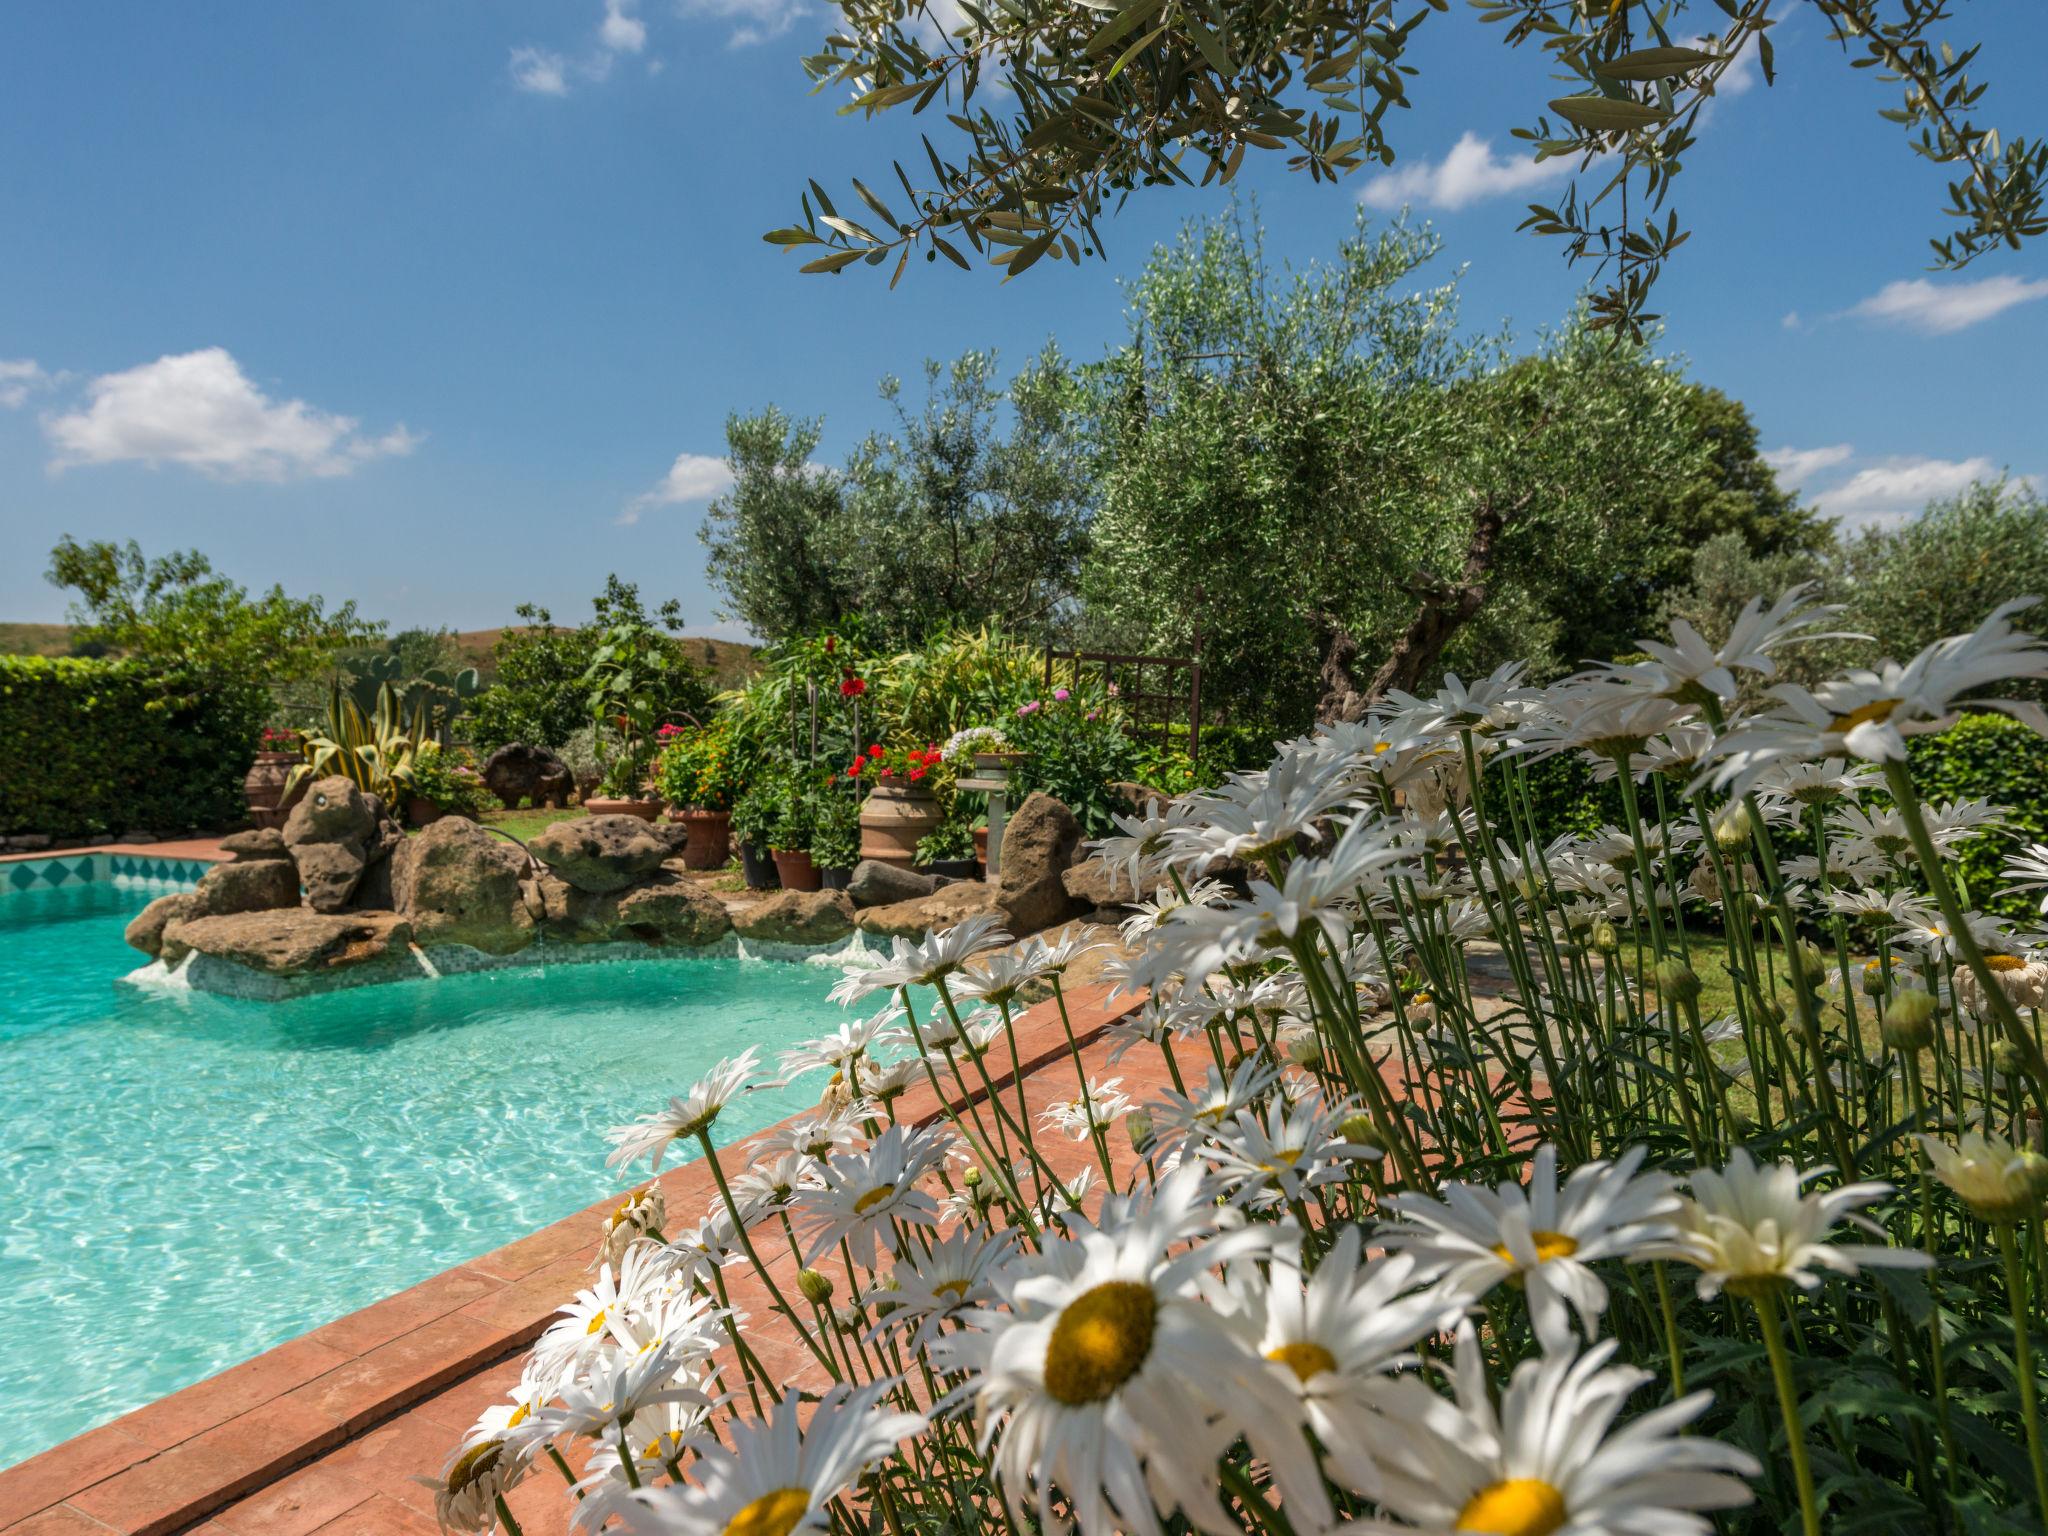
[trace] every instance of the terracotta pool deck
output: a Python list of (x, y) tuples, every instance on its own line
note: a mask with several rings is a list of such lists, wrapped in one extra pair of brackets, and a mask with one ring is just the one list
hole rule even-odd
[[(0, 1536), (168, 1536), (189, 1530), (223, 1536), (434, 1536), (433, 1494), (412, 1479), (437, 1476), (450, 1449), (486, 1406), (502, 1400), (519, 1375), (519, 1355), (590, 1275), (603, 1216), (617, 1203), (608, 1200), (88, 1432), (0, 1473)], [(1156, 1052), (1136, 1052), (1111, 1069), (1103, 1028), (1137, 1006), (1093, 986), (1070, 995), (1069, 1011), (1089, 1074), (1122, 1076), (1125, 1090), (1143, 1097), (1166, 1080)], [(1075, 1093), (1073, 1068), (1057, 1011), (1048, 1002), (1025, 1012), (1017, 1029), (1026, 1099), (1033, 1111)], [(801, 1344), (774, 1324), (758, 1277), (730, 1269), (735, 1302), (756, 1320), (748, 1338), (770, 1371), (795, 1383), (817, 1368)], [(515, 1491), (511, 1504), (527, 1536), (561, 1536), (567, 1525), (567, 1493), (558, 1478), (535, 1475)], [(700, 1161), (669, 1170), (660, 1178), (673, 1222), (693, 1220), (717, 1195), (709, 1170)], [(926, 1124), (945, 1112), (927, 1085), (905, 1094), (900, 1117)], [(1064, 1173), (1088, 1163), (1088, 1148), (1061, 1140), (1055, 1163)], [(745, 1164), (748, 1142), (723, 1153), (728, 1169)], [(1120, 1134), (1111, 1140), (1119, 1161), (1131, 1155)], [(998, 1091), (1014, 1093), (1010, 1074), (996, 1077)], [(770, 1269), (795, 1268), (784, 1252)]]
[(61, 857), (72, 858), (88, 855), (122, 855), (182, 860), (193, 860), (217, 863), (227, 861), (218, 837), (197, 837), (144, 843), (105, 843), (0, 853), (0, 863)]

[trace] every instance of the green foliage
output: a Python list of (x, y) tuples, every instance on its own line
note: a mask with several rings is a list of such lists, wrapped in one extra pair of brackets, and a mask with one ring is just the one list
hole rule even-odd
[(103, 540), (80, 544), (66, 534), (53, 550), (46, 578), (79, 594), (71, 609), (77, 644), (119, 653), (156, 669), (162, 676), (185, 679), (194, 703), (200, 690), (243, 694), (239, 708), (255, 708), (267, 685), (288, 684), (324, 671), (337, 651), (377, 639), (383, 626), (359, 619), (353, 601), (328, 612), (321, 598), (292, 599), (277, 585), (258, 598), (217, 571), (199, 551), (181, 551), (150, 560), (133, 541), (122, 547)]
[(812, 831), (809, 848), (816, 865), (828, 869), (849, 869), (858, 862), (861, 837), (859, 820), (861, 803), (855, 792), (836, 786), (827, 786), (815, 792), (812, 813)]
[(444, 748), (438, 741), (423, 742), (411, 760), (407, 790), (411, 796), (428, 800), (444, 812), (480, 819), (488, 812), (498, 809), (498, 802), (481, 781), (472, 755), (464, 748)]
[(755, 778), (735, 800), (731, 811), (730, 832), (735, 843), (761, 850), (767, 850), (780, 825), (783, 806), (789, 790), (787, 779), (765, 774)]
[(190, 674), (164, 673), (138, 660), (0, 657), (0, 834), (43, 832), (59, 837), (93, 836), (142, 829), (161, 833), (233, 825), (247, 817), (243, 786), (264, 717), (264, 699), (246, 690), (211, 688)]
[(940, 630), (917, 649), (896, 654), (880, 669), (868, 693), (877, 720), (886, 732), (926, 742), (941, 742), (971, 726), (995, 724), (1010, 717), (1017, 706), (1035, 695), (1043, 676), (1043, 652), (1005, 633), (998, 624)]
[[(952, 130), (928, 128), (912, 170), (850, 183), (858, 200), (837, 209), (815, 179), (802, 199), (802, 221), (763, 237), (805, 255), (804, 272), (836, 272), (860, 261), (902, 278), (914, 250), (969, 267), (968, 249), (1012, 278), (1039, 262), (1102, 254), (1098, 220), (1141, 188), (1233, 182), (1250, 148), (1287, 152), (1289, 165), (1319, 181), (1399, 163), (1397, 124), (1431, 84), (1410, 43), (1429, 15), (1452, 7), (1298, 0), (1248, 7), (1000, 7), (974, 11), (970, 24), (941, 23), (927, 5), (880, 8), (838, 0), (830, 37), (804, 64), (820, 90), (853, 92), (845, 111), (871, 117), (905, 104), (920, 114), (939, 97)], [(1531, 205), (1521, 227), (1563, 241), (1569, 260), (1591, 259), (1604, 286), (1592, 298), (1598, 324), (1638, 338), (1651, 320), (1647, 297), (1667, 257), (1688, 238), (1669, 197), (1709, 100), (1746, 51), (1775, 82), (1772, 0), (1728, 0), (1627, 13), (1621, 6), (1560, 8), (1546, 0), (1499, 0), (1475, 13), (1511, 48), (1534, 42), (1543, 58), (1529, 73), (1529, 94), (1550, 108), (1513, 132), (1535, 159), (1576, 158), (1581, 175), (1552, 206)], [(1978, 48), (1952, 36), (1949, 0), (1816, 0), (1835, 53), (1901, 92), (1882, 116), (1905, 129), (1912, 151), (1951, 168), (1944, 237), (1932, 242), (1938, 263), (1953, 266), (2047, 232), (2048, 143), (1976, 121), (1986, 86), (1969, 75)], [(1433, 78), (1443, 99), (1471, 105), (1470, 70), (1445, 69), (1437, 51)]]
[(867, 645), (865, 627), (856, 621), (833, 631), (784, 638), (761, 651), (759, 669), (742, 689), (722, 696), (722, 719), (731, 731), (737, 771), (743, 780), (758, 772), (843, 764), (860, 748), (862, 738), (876, 731), (870, 679), (885, 661)]
[(573, 735), (590, 724), (591, 667), (608, 631), (618, 625), (641, 626), (657, 631), (653, 644), (665, 654), (655, 722), (703, 720), (710, 713), (710, 686), (681, 643), (665, 633), (681, 626), (680, 607), (671, 601), (650, 616), (635, 586), (612, 575), (594, 601), (592, 622), (579, 628), (556, 627), (548, 610), (529, 604), (517, 608), (523, 626), (504, 630), (494, 648), (496, 680), (469, 708), (469, 736), (484, 752), (516, 740), (561, 751)]
[(1968, 891), (1965, 901), (2008, 916), (2026, 918), (2036, 915), (2037, 903), (2023, 894), (1992, 898), (2001, 883), (1997, 873), (2008, 855), (2024, 842), (2048, 842), (2048, 743), (2021, 722), (1999, 714), (1966, 715), (1946, 732), (1909, 739), (1909, 765), (1917, 793), (1930, 805), (1976, 797), (2010, 808), (2012, 832), (1968, 839), (1951, 850), (1951, 875)]
[(1003, 622), (1036, 635), (1059, 627), (1085, 542), (1086, 486), (1064, 363), (1050, 350), (1002, 389), (992, 353), (969, 352), (948, 366), (926, 364), (926, 402), (915, 414), (903, 405), (897, 380), (884, 379), (880, 392), (896, 411), (896, 430), (868, 436), (836, 471), (812, 464), (820, 424), (794, 421), (776, 409), (727, 421), (734, 487), (711, 504), (701, 532), (712, 582), (723, 594), (721, 613), (774, 640), (830, 629), (859, 614), (879, 648), (915, 646), (937, 627)]
[(1124, 731), (1104, 699), (1077, 686), (1065, 700), (1052, 696), (1026, 701), (1006, 729), (1011, 740), (1026, 756), (1011, 771), (1013, 801), (1019, 803), (1031, 792), (1042, 790), (1068, 806), (1091, 838), (1114, 833), (1113, 815), (1130, 810), (1110, 786), (1131, 779), (1140, 761), (1140, 750)]
[(915, 864), (926, 865), (949, 861), (972, 860), (975, 856), (974, 828), (971, 821), (951, 816), (919, 840), (914, 851)]
[(408, 703), (391, 683), (380, 685), (373, 710), (366, 713), (338, 681), (331, 683), (326, 721), (303, 733), (300, 748), (304, 760), (292, 768), (286, 783), (287, 795), (302, 782), (338, 775), (380, 799), (392, 811), (400, 811), (412, 790), (414, 763), (421, 748), (435, 740), (435, 721), (428, 701), (423, 695)]
[(731, 731), (723, 721), (716, 721), (707, 727), (681, 729), (667, 739), (656, 763), (655, 776), (662, 796), (673, 806), (715, 811), (731, 809), (735, 785)]

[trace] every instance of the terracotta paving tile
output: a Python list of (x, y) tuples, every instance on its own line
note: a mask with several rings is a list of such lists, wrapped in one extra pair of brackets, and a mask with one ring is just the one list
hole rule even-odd
[(589, 1242), (579, 1228), (579, 1216), (564, 1219), (470, 1262), (465, 1268), (475, 1273), (503, 1281), (517, 1281), (549, 1263), (580, 1252)]
[(109, 1425), (157, 1449), (168, 1449), (309, 1382), (348, 1362), (353, 1354), (306, 1337), (297, 1338), (211, 1377), (116, 1419)]
[(465, 1378), (423, 1400), (411, 1410), (412, 1414), (460, 1433), (472, 1426), (486, 1409), (507, 1399), (521, 1378), (524, 1357), (523, 1352), (515, 1352), (502, 1361)]
[(387, 1415), (392, 1408), (426, 1394), (501, 1356), (506, 1348), (501, 1331), (473, 1318), (448, 1314), (342, 1364), (286, 1395), (285, 1402), (304, 1406), (353, 1433)]
[(341, 1440), (343, 1432), (332, 1418), (286, 1399), (277, 1399), (81, 1492), (68, 1502), (87, 1513), (134, 1536), (157, 1536), (183, 1528)]
[(17, 1522), (65, 1500), (69, 1496), (148, 1457), (154, 1448), (109, 1424), (88, 1431), (0, 1473), (0, 1531), (13, 1532), (9, 1522)]
[(24, 1521), (0, 1528), (0, 1536), (106, 1536), (115, 1529), (89, 1517), (68, 1505), (62, 1505), (44, 1511)]
[(318, 1461), (295, 1472), (222, 1510), (201, 1530), (212, 1529), (226, 1536), (304, 1536), (376, 1496), (376, 1490)]
[(464, 1267), (446, 1272), (312, 1331), (305, 1338), (350, 1356), (363, 1354), (432, 1320), (451, 1313), (499, 1287), (500, 1281)]
[(378, 1497), (349, 1511), (335, 1520), (316, 1529), (316, 1536), (439, 1536), (438, 1526), (431, 1515), (424, 1516), (389, 1497)]
[(530, 1341), (553, 1312), (577, 1290), (591, 1283), (591, 1256), (600, 1228), (596, 1219), (584, 1219), (584, 1249), (573, 1255), (559, 1258), (521, 1280), (483, 1296), (463, 1308), (458, 1316), (495, 1329), (509, 1346)]

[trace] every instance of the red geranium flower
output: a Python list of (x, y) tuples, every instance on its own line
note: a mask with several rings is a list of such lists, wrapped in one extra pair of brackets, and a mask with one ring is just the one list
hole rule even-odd
[(867, 755), (871, 758), (881, 758), (884, 754), (884, 749), (878, 744), (871, 744)]
[(856, 778), (861, 774), (862, 764), (861, 760), (857, 760), (847, 768), (847, 774), (849, 778)]
[(856, 697), (864, 694), (867, 686), (863, 679), (851, 675), (842, 680), (839, 691), (843, 697)]
[(836, 651), (836, 637), (828, 636), (824, 643), (826, 652), (830, 654)]

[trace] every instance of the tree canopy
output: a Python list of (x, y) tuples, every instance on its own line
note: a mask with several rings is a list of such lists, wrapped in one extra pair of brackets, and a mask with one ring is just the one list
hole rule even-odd
[[(806, 272), (893, 261), (892, 286), (915, 250), (969, 267), (968, 250), (1013, 277), (1040, 261), (1102, 254), (1104, 214), (1144, 187), (1232, 182), (1251, 148), (1286, 153), (1290, 167), (1321, 181), (1396, 162), (1399, 115), (1428, 84), (1410, 52), (1426, 23), (1453, 10), (1448, 0), (1405, 6), (1390, 0), (1257, 0), (1253, 3), (1159, 0), (834, 0), (838, 24), (805, 66), (819, 88), (849, 89), (860, 114), (943, 106), (922, 138), (925, 164), (860, 181), (843, 208), (814, 180), (801, 200), (802, 222), (766, 234), (769, 241), (807, 251)], [(1531, 88), (1550, 99), (1516, 134), (1537, 158), (1575, 159), (1579, 176), (1554, 205), (1531, 205), (1522, 227), (1563, 240), (1572, 260), (1591, 259), (1604, 278), (1588, 323), (1641, 338), (1651, 283), (1686, 236), (1669, 197), (1706, 105), (1743, 50), (1754, 49), (1767, 82), (1777, 76), (1771, 34), (1793, 0), (1558, 5), (1554, 0), (1478, 0), (1468, 14), (1515, 48), (1534, 43), (1544, 59)], [(1936, 264), (1951, 267), (2043, 233), (2048, 143), (1982, 123), (1986, 86), (1970, 74), (1978, 50), (1945, 35), (1954, 0), (1808, 0), (1847, 63), (1895, 90), (1881, 115), (1904, 130), (1911, 152), (1952, 169), (1944, 234), (1930, 240)]]

